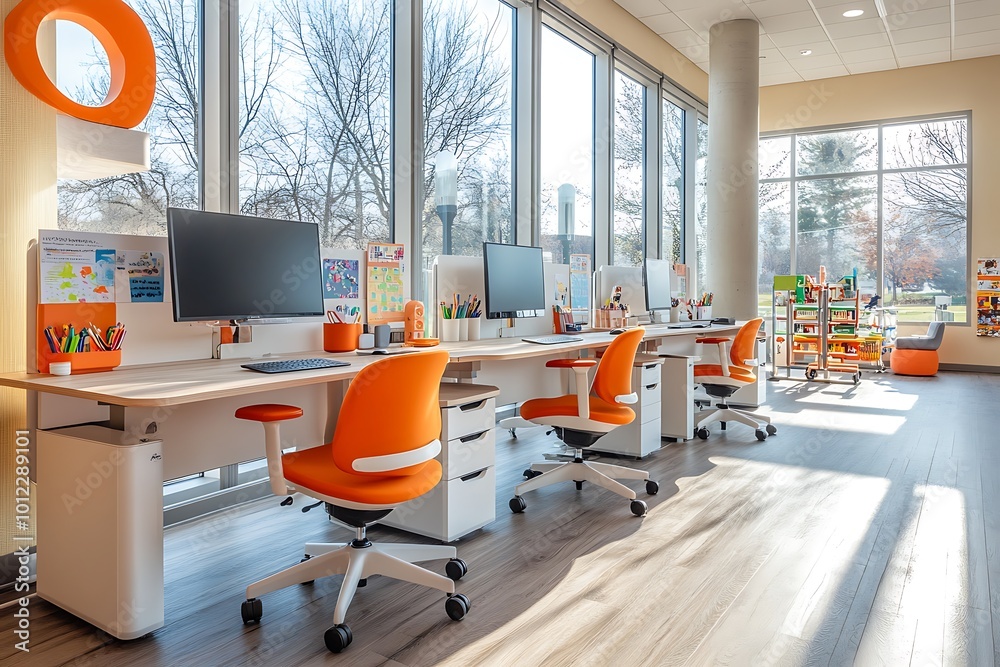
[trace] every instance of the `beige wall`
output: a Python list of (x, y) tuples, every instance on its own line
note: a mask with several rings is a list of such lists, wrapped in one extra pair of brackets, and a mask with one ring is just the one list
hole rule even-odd
[[(970, 131), (972, 166), (970, 221), (972, 267), (977, 257), (1000, 255), (1000, 133), (1000, 56), (761, 88), (760, 99), (760, 128), (762, 132), (784, 129), (819, 126), (972, 110), (972, 122)], [(941, 353), (942, 363), (1000, 366), (1000, 340), (976, 338), (974, 325), (948, 327)], [(903, 335), (916, 332), (924, 327), (901, 329)], [(971, 319), (975, 313), (974, 300), (970, 306)], [(974, 267), (968, 279), (973, 280)]]
[[(13, 79), (0, 52), (0, 305), (0, 372), (23, 370), (26, 362), (26, 251), (29, 241), (37, 236), (37, 230), (43, 227), (55, 228), (56, 223), (56, 187), (55, 112), (28, 93)], [(0, 388), (0, 554), (7, 554), (25, 543), (14, 541), (15, 430), (25, 428), (25, 392)], [(0, 13), (4, 18), (19, 0), (0, 0)], [(51, 53), (52, 45), (50, 41), (42, 47)]]
[(703, 101), (708, 100), (708, 75), (641, 22), (612, 0), (562, 0), (559, 4), (605, 34), (618, 44), (667, 76), (679, 85)]

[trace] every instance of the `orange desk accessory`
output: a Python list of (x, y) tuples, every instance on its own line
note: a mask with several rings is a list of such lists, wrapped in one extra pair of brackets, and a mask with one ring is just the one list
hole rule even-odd
[(78, 331), (89, 328), (91, 324), (102, 333), (107, 331), (116, 324), (116, 303), (77, 303), (73, 304), (41, 304), (37, 305), (36, 338), (36, 361), (38, 372), (48, 373), (50, 362), (71, 362), (73, 374), (104, 371), (111, 370), (121, 364), (121, 349), (105, 351), (92, 349), (88, 352), (53, 352), (45, 333), (46, 328), (53, 327), (61, 329), (62, 325), (71, 325)]
[(424, 307), (422, 302), (415, 300), (410, 300), (405, 304), (404, 309), (405, 334), (404, 343), (411, 343), (424, 337), (425, 328), (424, 315)]

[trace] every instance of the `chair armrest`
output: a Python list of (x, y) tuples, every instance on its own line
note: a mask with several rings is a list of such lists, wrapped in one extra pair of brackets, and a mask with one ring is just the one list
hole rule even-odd
[(265, 449), (269, 479), (272, 493), (280, 496), (289, 494), (289, 489), (283, 476), (282, 455), (280, 435), (280, 422), (298, 418), (304, 414), (303, 409), (293, 406), (274, 404), (261, 404), (239, 408), (235, 414), (236, 418), (251, 421), (257, 421), (262, 423), (265, 434)]
[(546, 367), (553, 368), (578, 368), (582, 367), (589, 368), (597, 365), (597, 361), (593, 359), (554, 359), (546, 362)]

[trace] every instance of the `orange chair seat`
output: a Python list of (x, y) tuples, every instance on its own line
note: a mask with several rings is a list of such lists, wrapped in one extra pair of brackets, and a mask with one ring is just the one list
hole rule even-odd
[[(577, 395), (565, 395), (560, 397), (532, 399), (524, 403), (520, 410), (520, 416), (530, 421), (543, 417), (562, 416), (578, 417)], [(595, 396), (589, 396), (590, 414), (589, 419), (607, 424), (624, 425), (631, 423), (635, 416), (633, 410), (623, 405), (611, 404)]]
[(315, 491), (326, 496), (351, 502), (379, 506), (391, 506), (414, 499), (430, 491), (442, 478), (442, 467), (436, 459), (426, 463), (414, 473), (396, 477), (377, 477), (351, 474), (344, 471), (335, 464), (331, 445), (327, 444), (282, 455), (283, 476), (294, 485)]
[[(694, 374), (696, 378), (701, 377), (724, 377), (721, 365), (707, 364), (696, 364), (694, 367)], [(741, 367), (733, 366), (729, 366), (729, 377), (734, 380), (740, 382), (751, 383), (755, 382), (755, 376), (753, 372)]]
[(239, 419), (264, 422), (283, 421), (299, 418), (305, 413), (300, 407), (278, 404), (259, 404), (239, 408), (234, 415)]
[(895, 348), (889, 356), (890, 368), (895, 374), (917, 376), (934, 376), (939, 370), (939, 356), (937, 350), (904, 349)]

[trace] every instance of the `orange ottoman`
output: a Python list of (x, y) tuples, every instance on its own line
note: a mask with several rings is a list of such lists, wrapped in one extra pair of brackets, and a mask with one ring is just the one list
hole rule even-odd
[(923, 376), (932, 376), (937, 373), (939, 365), (938, 350), (906, 349), (897, 348), (890, 353), (890, 367), (893, 372), (900, 375)]

